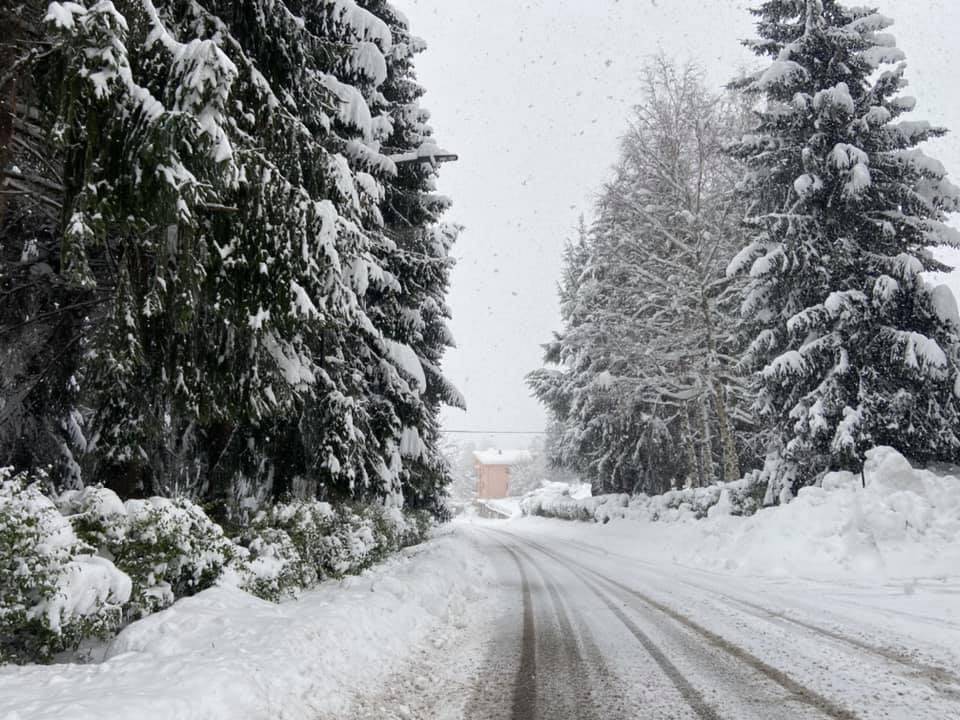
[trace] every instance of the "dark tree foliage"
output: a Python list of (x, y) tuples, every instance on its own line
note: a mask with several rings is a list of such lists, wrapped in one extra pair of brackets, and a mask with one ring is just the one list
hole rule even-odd
[(414, 75), (413, 58), (423, 48), (388, 2), (244, 0), (120, 0), (112, 3), (19, 2), (0, 10), (4, 37), (0, 84), (0, 298), (0, 460), (21, 467), (55, 464), (62, 483), (103, 482), (125, 495), (186, 493), (206, 500), (224, 514), (242, 498), (305, 492), (333, 498), (391, 498), (434, 508), (449, 475), (436, 448), (439, 405), (463, 402), (438, 370), (448, 339), (445, 294), (451, 263), (448, 252), (457, 232), (439, 222), (448, 201), (434, 193), (437, 149)]
[(960, 348), (956, 304), (947, 288), (930, 289), (920, 273), (941, 268), (930, 256), (929, 247), (957, 242), (957, 234), (945, 226), (945, 213), (957, 211), (960, 193), (946, 178), (944, 167), (917, 146), (946, 132), (923, 121), (902, 119), (916, 104), (900, 91), (906, 86), (904, 56), (886, 30), (893, 22), (870, 8), (846, 6), (833, 0), (774, 0), (756, 8), (759, 38), (748, 45), (768, 63), (757, 73), (736, 85), (761, 104), (757, 128), (733, 146), (733, 154), (749, 168), (743, 188), (749, 207), (746, 225), (750, 242), (729, 268), (748, 277), (742, 306), (743, 330), (751, 341), (742, 364), (756, 374), (757, 414), (776, 430), (779, 470), (771, 485), (772, 496), (812, 482), (828, 469), (860, 470), (866, 449), (888, 444), (916, 461), (960, 460)]

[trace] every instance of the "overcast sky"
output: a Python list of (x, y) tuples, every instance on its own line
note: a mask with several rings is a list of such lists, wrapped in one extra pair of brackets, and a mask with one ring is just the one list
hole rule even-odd
[[(446, 411), (447, 428), (522, 431), (543, 429), (546, 417), (523, 383), (523, 376), (541, 363), (541, 344), (560, 326), (556, 289), (563, 243), (572, 233), (580, 213), (588, 214), (595, 191), (606, 180), (632, 105), (638, 100), (638, 71), (646, 58), (660, 50), (681, 61), (696, 60), (718, 88), (741, 66), (755, 61), (738, 42), (754, 33), (747, 0), (393, 0), (410, 18), (412, 32), (426, 40), (429, 48), (417, 64), (439, 144), (460, 154), (460, 162), (443, 167), (440, 190), (455, 200), (449, 219), (466, 226), (454, 253), (458, 260), (450, 296), (457, 347), (446, 356), (445, 372), (467, 398), (468, 412)], [(877, 0), (874, 5), (897, 21), (893, 30), (908, 59), (909, 92), (919, 99), (916, 116), (960, 130), (957, 35), (960, 30), (960, 1), (946, 0)], [(956, 180), (960, 177), (960, 133), (931, 144), (926, 150), (944, 163)]]

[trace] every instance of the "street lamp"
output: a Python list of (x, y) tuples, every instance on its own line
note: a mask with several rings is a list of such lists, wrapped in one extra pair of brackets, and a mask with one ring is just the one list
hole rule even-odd
[(425, 143), (416, 150), (411, 152), (389, 156), (396, 166), (423, 164), (429, 164), (434, 167), (444, 163), (454, 162), (459, 159), (458, 155), (449, 152), (432, 143)]

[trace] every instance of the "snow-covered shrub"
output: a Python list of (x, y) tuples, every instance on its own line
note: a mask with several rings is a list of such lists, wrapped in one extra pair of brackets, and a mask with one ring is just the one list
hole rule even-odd
[(131, 609), (134, 614), (147, 614), (172, 603), (175, 598), (194, 594), (214, 585), (225, 568), (237, 555), (236, 545), (225, 536), (222, 528), (210, 519), (199, 506), (184, 498), (170, 499), (154, 497), (147, 500), (128, 500), (125, 504), (128, 519), (125, 539), (111, 550), (117, 565), (130, 574), (134, 582), (135, 595)]
[(435, 519), (429, 511), (425, 510), (409, 510), (402, 516), (406, 524), (406, 529), (403, 536), (402, 546), (409, 546), (421, 543), (427, 540), (431, 531), (435, 525)]
[(12, 475), (10, 469), (0, 469), (0, 661), (48, 660), (54, 653), (75, 647), (87, 636), (107, 637), (122, 622), (122, 607), (131, 595), (131, 580), (107, 559), (93, 555), (93, 549), (77, 537), (68, 521), (38, 488), (42, 473)]
[(428, 513), (413, 512), (405, 514), (398, 509), (373, 505), (333, 507), (328, 503), (311, 500), (297, 500), (275, 505), (260, 513), (254, 521), (254, 532), (262, 533), (269, 529), (279, 530), (285, 533), (299, 557), (299, 567), (293, 554), (286, 555), (291, 566), (287, 574), (304, 587), (326, 578), (339, 577), (358, 572), (403, 547), (420, 542), (428, 535), (432, 522)]
[(658, 496), (640, 496), (631, 502), (631, 507), (646, 508), (650, 520), (677, 520), (680, 516), (691, 515), (698, 520), (707, 517), (715, 506), (723, 500), (725, 513), (735, 515), (751, 515), (761, 507), (767, 484), (761, 481), (759, 471), (752, 471), (740, 480), (698, 488), (687, 488), (671, 491)]
[(258, 597), (275, 602), (295, 595), (297, 590), (310, 586), (316, 579), (316, 574), (308, 567), (290, 536), (282, 529), (271, 527), (259, 527), (248, 530), (242, 537), (240, 549), (246, 552), (238, 564), (239, 586)]
[(260, 533), (270, 530), (278, 530), (284, 532), (291, 542), (299, 557), (299, 566), (295, 572), (305, 587), (311, 586), (325, 575), (320, 571), (324, 539), (332, 531), (335, 515), (331, 504), (314, 500), (294, 500), (273, 505), (258, 514), (253, 523), (253, 532)]
[[(405, 513), (397, 508), (373, 505), (354, 507), (344, 506), (338, 509), (335, 532), (330, 540), (330, 548), (335, 551), (330, 555), (332, 575), (356, 573), (402, 548), (424, 541), (433, 525), (433, 519), (428, 511), (409, 511)], [(340, 554), (336, 560), (334, 554)]]
[(131, 577), (134, 591), (126, 610), (129, 617), (140, 617), (168, 606), (178, 597), (191, 595), (215, 584), (228, 564), (237, 560), (241, 554), (236, 546), (199, 506), (184, 498), (169, 499), (157, 497), (123, 502), (110, 490), (100, 487), (88, 487), (78, 491), (69, 491), (60, 496), (57, 502), (79, 536)]
[(590, 521), (605, 523), (611, 520), (629, 517), (654, 521), (674, 521), (682, 519), (701, 519), (707, 517), (722, 503), (718, 510), (731, 515), (751, 515), (761, 507), (767, 484), (759, 472), (751, 472), (741, 479), (733, 482), (698, 488), (687, 488), (668, 492), (658, 496), (615, 494), (580, 498), (576, 488), (560, 483), (548, 483), (542, 488), (525, 496), (520, 504), (523, 514), (571, 520)]
[(125, 505), (113, 491), (99, 486), (90, 486), (77, 490), (68, 490), (56, 496), (54, 500), (61, 513), (67, 517), (78, 537), (97, 549), (103, 556), (111, 556), (109, 548), (123, 541), (126, 535), (127, 515)]
[(383, 533), (378, 534), (373, 512), (342, 506), (337, 508), (332, 531), (323, 541), (322, 566), (325, 576), (340, 577), (358, 572), (367, 567), (385, 554), (389, 538)]

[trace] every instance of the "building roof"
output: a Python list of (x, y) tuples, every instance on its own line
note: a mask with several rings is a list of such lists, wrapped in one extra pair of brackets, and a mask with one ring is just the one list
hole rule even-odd
[(532, 454), (526, 450), (506, 450), (488, 449), (490, 450), (474, 451), (473, 454), (477, 462), (482, 465), (511, 465), (533, 461)]

